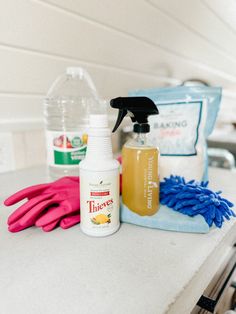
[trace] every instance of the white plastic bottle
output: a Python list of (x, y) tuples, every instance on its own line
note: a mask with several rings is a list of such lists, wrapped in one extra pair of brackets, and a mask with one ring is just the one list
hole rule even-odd
[(55, 179), (67, 175), (79, 175), (79, 163), (85, 156), (87, 144), (87, 132), (89, 113), (100, 113), (105, 111), (99, 111), (101, 108), (98, 98), (96, 89), (88, 73), (83, 68), (77, 67), (70, 67), (66, 69), (66, 73), (57, 78), (49, 90), (44, 103), (44, 113), (46, 128), (47, 152), (47, 160), (49, 168), (49, 173), (51, 177)]
[(117, 231), (120, 225), (119, 210), (119, 162), (112, 157), (111, 132), (108, 126), (108, 122), (107, 115), (90, 115), (90, 126), (88, 130), (88, 143), (86, 157), (79, 165), (80, 171), (80, 183), (81, 225), (80, 223), (81, 229), (85, 234), (92, 236), (107, 236)]

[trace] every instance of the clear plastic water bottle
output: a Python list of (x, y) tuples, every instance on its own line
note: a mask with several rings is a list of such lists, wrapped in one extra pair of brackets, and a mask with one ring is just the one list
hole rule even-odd
[(79, 175), (79, 163), (85, 156), (87, 145), (87, 130), (89, 119), (89, 114), (94, 113), (105, 113), (104, 105), (103, 107), (99, 100), (96, 89), (89, 75), (85, 69), (78, 67), (70, 67), (66, 69), (66, 73), (58, 77), (54, 82), (49, 90), (44, 103), (44, 114), (46, 129), (47, 155), (47, 161), (49, 168), (49, 176), (54, 179), (68, 175)]

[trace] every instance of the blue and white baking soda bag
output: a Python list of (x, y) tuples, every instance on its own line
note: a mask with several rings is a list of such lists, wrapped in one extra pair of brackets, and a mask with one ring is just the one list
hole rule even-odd
[(155, 145), (159, 147), (161, 153), (159, 166), (160, 168), (160, 180), (173, 174), (182, 176), (189, 180), (193, 179), (198, 180), (206, 180), (208, 176), (207, 171), (207, 149), (206, 138), (209, 136), (213, 129), (219, 108), (221, 97), (221, 88), (216, 87), (198, 86), (180, 86), (176, 87), (133, 91), (128, 94), (131, 96), (146, 96), (152, 99), (159, 109), (159, 116), (150, 116), (149, 120), (151, 131), (149, 134), (149, 138)]

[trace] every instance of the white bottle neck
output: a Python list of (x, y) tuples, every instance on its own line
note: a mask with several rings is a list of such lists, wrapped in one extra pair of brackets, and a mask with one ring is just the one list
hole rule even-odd
[(105, 160), (112, 160), (113, 158), (112, 149), (111, 136), (96, 136), (92, 134), (88, 134), (88, 143), (87, 147), (86, 158), (87, 160), (96, 161), (99, 163)]

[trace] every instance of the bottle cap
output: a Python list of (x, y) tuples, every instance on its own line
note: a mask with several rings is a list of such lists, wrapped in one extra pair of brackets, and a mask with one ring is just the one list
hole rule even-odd
[(105, 114), (91, 114), (89, 120), (90, 124), (89, 122), (91, 128), (108, 128), (108, 116)]
[(82, 77), (84, 72), (84, 69), (80, 67), (67, 67), (66, 70), (66, 74), (75, 77), (77, 76)]

